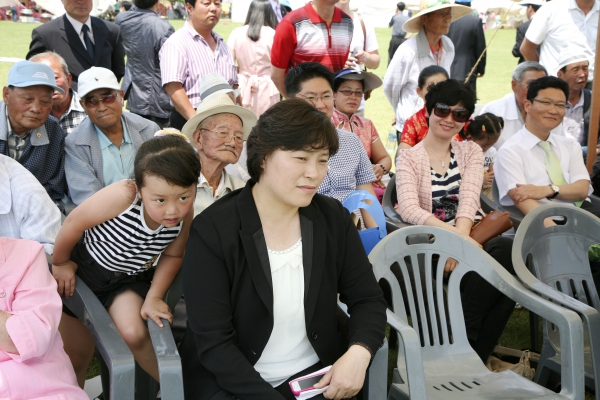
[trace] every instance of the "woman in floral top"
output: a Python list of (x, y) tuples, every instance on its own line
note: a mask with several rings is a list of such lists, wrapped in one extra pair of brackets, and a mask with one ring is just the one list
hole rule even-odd
[(355, 114), (360, 105), (364, 93), (372, 90), (382, 85), (381, 79), (372, 73), (364, 71), (360, 72), (348, 69), (342, 71), (336, 76), (333, 89), (334, 93), (335, 107), (332, 121), (336, 128), (355, 133), (360, 139), (372, 163), (377, 180), (372, 184), (379, 198), (378, 188), (382, 196), (385, 186), (380, 179), (391, 170), (392, 161), (380, 139), (373, 122)]
[[(399, 149), (407, 149), (413, 147), (418, 143), (422, 141), (427, 134), (429, 128), (426, 108), (425, 106), (406, 121), (402, 130)], [(421, 72), (418, 79), (417, 94), (424, 100), (430, 86), (434, 85), (442, 81), (449, 79), (448, 72), (442, 67), (435, 65), (424, 68)]]

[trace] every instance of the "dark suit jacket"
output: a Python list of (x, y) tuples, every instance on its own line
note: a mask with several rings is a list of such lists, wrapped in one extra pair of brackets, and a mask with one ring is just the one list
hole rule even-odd
[(28, 59), (32, 56), (47, 51), (54, 51), (58, 53), (64, 58), (73, 77), (72, 89), (77, 90), (78, 75), (93, 66), (111, 69), (119, 81), (124, 76), (125, 70), (124, 49), (122, 43), (119, 26), (92, 16), (92, 30), (94, 35), (95, 51), (95, 60), (91, 59), (73, 26), (68, 20), (66, 14), (40, 26), (33, 30), (29, 51), (26, 57)]
[[(181, 350), (184, 375), (185, 398), (197, 400), (209, 399), (213, 394), (222, 390), (244, 400), (283, 400), (282, 396), (267, 383), (253, 367), (260, 357), (270, 337), (273, 326), (273, 294), (270, 265), (261, 223), (252, 194), (253, 181), (249, 181), (245, 188), (234, 191), (212, 205), (196, 217), (192, 225), (183, 263), (183, 283), (188, 319), (186, 335)], [(361, 343), (369, 347), (374, 355), (384, 339), (386, 305), (355, 227), (352, 223), (348, 213), (338, 201), (316, 194), (309, 206), (300, 209), (305, 294), (304, 298), (306, 334), (323, 365), (331, 365), (344, 354), (349, 344)], [(349, 306), (348, 342), (344, 343), (339, 332), (336, 315), (337, 292), (342, 302)]]
[[(464, 81), (471, 70), (484, 50), (486, 45), (483, 28), (480, 18), (470, 14), (452, 22), (447, 36), (451, 39), (455, 47), (455, 56), (451, 68), (451, 78)], [(475, 80), (477, 74), (484, 74), (486, 65), (486, 56), (485, 53), (471, 79)]]
[(519, 58), (519, 64), (525, 61), (525, 60), (520, 51), (520, 48), (523, 41), (528, 28), (531, 23), (531, 19), (518, 26), (516, 30), (516, 39), (515, 44), (512, 50), (513, 56)]

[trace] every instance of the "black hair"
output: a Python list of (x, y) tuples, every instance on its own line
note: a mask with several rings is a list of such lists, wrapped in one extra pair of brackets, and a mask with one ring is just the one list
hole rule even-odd
[(431, 86), (425, 98), (426, 109), (430, 116), (436, 104), (441, 103), (445, 104), (449, 106), (454, 106), (460, 103), (468, 112), (469, 116), (473, 114), (475, 107), (476, 97), (472, 90), (465, 84), (455, 79), (449, 79)]
[(263, 113), (249, 135), (247, 142), (247, 164), (248, 172), (252, 180), (258, 182), (262, 173), (261, 165), (265, 157), (278, 150), (290, 151), (307, 150), (328, 150), (331, 157), (338, 151), (339, 141), (337, 131), (327, 116), (314, 108), (311, 104), (301, 99), (293, 99), (293, 98), (276, 103)]
[(325, 79), (333, 90), (335, 75), (329, 68), (319, 63), (313, 62), (305, 62), (297, 65), (289, 70), (285, 78), (284, 84), (287, 95), (292, 97), (301, 91), (301, 87), (303, 82), (316, 78), (321, 78)]
[(418, 79), (418, 87), (422, 90), (424, 90), (426, 81), (431, 77), (439, 74), (443, 75), (448, 79), (450, 78), (446, 69), (440, 66), (435, 65), (431, 65), (423, 69), (420, 73)]
[(134, 179), (139, 191), (145, 184), (145, 177), (150, 175), (164, 179), (170, 184), (186, 188), (193, 185), (197, 184), (200, 173), (200, 162), (198, 156), (191, 145), (184, 138), (174, 135), (167, 135), (165, 136), (155, 137), (143, 143), (138, 150), (135, 157), (134, 166)]
[(334, 93), (338, 91), (339, 88), (344, 82), (349, 81), (355, 81), (360, 83), (362, 88), (363, 93), (364, 91), (364, 81), (362, 80), (349, 79), (344, 76), (337, 78), (335, 78), (334, 83), (332, 88)]
[(252, 0), (249, 7), (245, 22), (244, 24), (249, 26), (247, 31), (247, 35), (252, 41), (257, 42), (260, 38), (260, 31), (263, 26), (268, 26), (275, 29), (277, 24), (277, 19), (269, 0)]
[[(137, 8), (144, 9), (148, 9), (154, 6), (158, 1), (159, 0), (133, 0), (133, 2)], [(124, 7), (126, 2), (129, 3), (128, 1), (123, 1), (122, 4)], [(128, 10), (128, 8), (125, 9)]]
[(479, 140), (487, 136), (499, 135), (504, 127), (504, 119), (491, 113), (485, 113), (476, 117), (470, 121), (465, 134), (464, 130), (460, 132), (462, 138), (466, 139), (468, 134), (472, 140)]
[(565, 102), (569, 97), (569, 87), (567, 83), (561, 79), (553, 76), (545, 76), (529, 82), (527, 94), (527, 100), (532, 101), (538, 95), (539, 91), (549, 88), (553, 88), (561, 90), (565, 95)]
[(397, 3), (397, 9), (400, 11), (404, 11), (405, 7), (405, 3), (404, 2), (401, 2)]
[(533, 7), (531, 8), (535, 11), (533, 12), (537, 12), (541, 6), (542, 5), (535, 5), (531, 4), (528, 6)]
[[(132, 5), (133, 4), (129, 1), (124, 0), (124, 1), (121, 2), (121, 6), (126, 10), (124, 11), (129, 11)], [(144, 2), (144, 0), (133, 0), (136, 5), (136, 7), (143, 8), (149, 8), (153, 6), (156, 2), (148, 7), (146, 7), (138, 6), (137, 2), (142, 2), (142, 6)], [(146, 3), (149, 3), (147, 0)]]

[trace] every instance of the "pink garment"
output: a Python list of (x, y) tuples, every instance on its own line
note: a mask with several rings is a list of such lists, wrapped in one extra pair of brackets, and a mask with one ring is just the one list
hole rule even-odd
[[(396, 182), (398, 201), (397, 210), (403, 220), (411, 224), (423, 225), (428, 218), (432, 216), (432, 197), (430, 160), (422, 141), (412, 148), (399, 150), (396, 162)], [(481, 167), (483, 163), (483, 153), (481, 147), (473, 142), (459, 142), (452, 139), (451, 144), (461, 177), (461, 183), (459, 191), (459, 203), (456, 218), (465, 217), (473, 221), (476, 213), (480, 207), (480, 195), (483, 178)]]
[(62, 303), (57, 291), (57, 284), (50, 273), (42, 245), (33, 241), (22, 239), (0, 238), (0, 310), (12, 314), (6, 322), (6, 329), (17, 349), (19, 354), (8, 353), (0, 349), (0, 399), (21, 400), (87, 400), (88, 396), (78, 387), (74, 371), (70, 361), (63, 349), (63, 344), (58, 328), (62, 310)]
[(335, 109), (331, 120), (336, 128), (346, 130), (346, 131), (355, 133), (359, 138), (365, 149), (369, 158), (371, 158), (372, 148), (372, 143), (380, 139), (378, 133), (374, 125), (371, 120), (353, 114), (351, 118), (336, 109)]
[(238, 80), (241, 91), (242, 106), (252, 111), (258, 116), (265, 112), (268, 108), (280, 100), (280, 95), (278, 90), (270, 77), (271, 73), (271, 60), (270, 56), (275, 30), (267, 26), (261, 27), (260, 37), (257, 42), (253, 42), (247, 35), (248, 25), (233, 29), (228, 40), (228, 45), (234, 59), (237, 63), (239, 68), (238, 75)]

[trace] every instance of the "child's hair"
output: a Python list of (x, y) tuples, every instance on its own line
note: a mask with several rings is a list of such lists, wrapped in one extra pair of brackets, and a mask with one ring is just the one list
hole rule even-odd
[(186, 188), (197, 183), (200, 175), (200, 162), (198, 157), (192, 146), (183, 138), (176, 135), (166, 135), (152, 138), (141, 145), (137, 152), (134, 163), (134, 179), (139, 191), (145, 184), (145, 177), (149, 175), (161, 178), (165, 180), (170, 184)]
[(423, 69), (420, 73), (418, 79), (418, 87), (422, 90), (424, 90), (426, 81), (431, 77), (439, 74), (444, 75), (449, 80), (449, 75), (445, 68), (436, 65), (432, 65)]
[(465, 134), (461, 130), (461, 135), (465, 140), (469, 135), (472, 140), (477, 140), (482, 139), (489, 134), (490, 136), (500, 134), (504, 126), (504, 119), (491, 113), (485, 113), (476, 117), (470, 121)]

